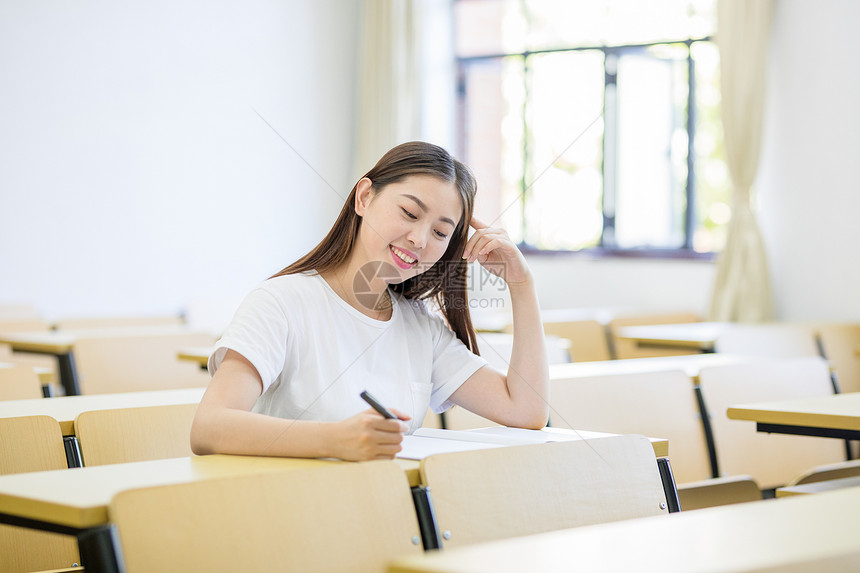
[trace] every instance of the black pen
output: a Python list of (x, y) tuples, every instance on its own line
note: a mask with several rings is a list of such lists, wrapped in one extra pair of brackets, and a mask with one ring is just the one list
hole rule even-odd
[(366, 401), (372, 408), (385, 418), (390, 419), (398, 419), (398, 417), (393, 414), (366, 391), (362, 391), (359, 396)]

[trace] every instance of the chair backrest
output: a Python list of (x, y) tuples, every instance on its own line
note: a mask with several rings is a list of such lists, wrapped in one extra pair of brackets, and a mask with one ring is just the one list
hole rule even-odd
[(190, 431), (197, 404), (176, 404), (172, 405), (84, 411), (75, 418), (75, 432), (79, 440), (82, 459), (85, 466), (91, 466), (189, 456), (193, 455), (190, 445)]
[[(56, 358), (52, 356), (13, 352), (9, 344), (0, 344), (0, 361), (9, 362), (34, 367), (47, 368), (53, 371), (55, 380), (59, 380)], [(22, 315), (18, 317), (4, 318), (0, 315), (0, 333), (48, 332), (51, 326), (45, 320)]]
[(641, 436), (614, 436), (600, 439), (497, 448), (435, 455), (421, 461), (421, 476), (429, 489), (444, 547), (452, 547), (578, 526), (665, 513), (665, 498), (653, 449), (649, 441)]
[(682, 371), (655, 372), (554, 379), (550, 379), (550, 426), (623, 434), (633, 433), (669, 439), (672, 468), (677, 484), (707, 479), (712, 476), (707, 444), (692, 380)]
[[(444, 412), (446, 429), (455, 430), (464, 430), (487, 427), (498, 426), (499, 424), (493, 421), (478, 415), (462, 407), (456, 405)], [(425, 427), (433, 427), (426, 424)]]
[(828, 324), (817, 327), (824, 356), (830, 363), (836, 375), (841, 392), (860, 392), (860, 355), (858, 351), (860, 347), (860, 324)]
[(608, 337), (606, 328), (596, 320), (581, 320), (575, 321), (543, 322), (545, 334), (557, 336), (570, 341), (570, 347), (569, 351), (572, 362), (600, 361), (612, 359), (609, 348)]
[(14, 418), (0, 418), (0, 475), (68, 468), (67, 464), (62, 434), (59, 424), (55, 419), (47, 416), (23, 416)]
[(36, 399), (42, 397), (41, 383), (37, 374), (33, 367), (24, 365), (15, 365), (11, 367), (0, 367), (0, 400)]
[(116, 524), (128, 573), (148, 572), (225, 571), (262, 572), (281, 571), (324, 572), (381, 572), (393, 557), (405, 554), (420, 554), (422, 549), (418, 524), (407, 478), (402, 469), (390, 460), (352, 464), (338, 464), (327, 467), (250, 475), (127, 491), (117, 495), (109, 506), (110, 520)]
[(808, 356), (820, 356), (814, 330), (810, 327), (791, 324), (734, 324), (725, 329), (715, 342), (715, 351), (720, 353), (771, 358), (792, 358)]
[(703, 368), (699, 375), (699, 382), (712, 427), (719, 468), (722, 475), (750, 474), (763, 489), (778, 487), (788, 483), (796, 476), (814, 466), (845, 460), (845, 446), (842, 440), (774, 434), (758, 433), (754, 422), (729, 419), (726, 414), (728, 407), (743, 404), (833, 394), (827, 363), (822, 358), (807, 357), (803, 358), (754, 361), (732, 365)]
[(212, 346), (215, 341), (213, 335), (196, 332), (178, 331), (147, 334), (132, 334), (112, 333), (106, 336), (81, 337), (75, 342), (74, 349), (81, 394), (98, 394), (181, 388), (205, 386), (211, 378), (195, 364), (180, 360), (177, 355), (181, 348), (196, 346)]
[(152, 316), (123, 316), (67, 318), (55, 321), (54, 326), (57, 330), (80, 330), (125, 327), (168, 326), (180, 326), (185, 324), (185, 319), (178, 315), (154, 315)]
[(676, 324), (698, 322), (698, 317), (692, 313), (668, 313), (664, 314), (642, 314), (630, 316), (618, 316), (609, 321), (608, 326), (612, 343), (612, 351), (616, 359), (636, 358), (698, 354), (697, 350), (692, 349), (674, 348), (640, 347), (633, 341), (621, 339), (617, 336), (619, 329), (628, 326), (652, 325), (661, 324)]
[[(61, 469), (68, 468), (59, 424), (55, 419), (45, 416), (27, 416), (15, 418), (0, 418), (0, 475)], [(73, 537), (0, 524), (0, 571), (15, 573), (19, 572), (69, 567), (80, 562), (77, 545)]]

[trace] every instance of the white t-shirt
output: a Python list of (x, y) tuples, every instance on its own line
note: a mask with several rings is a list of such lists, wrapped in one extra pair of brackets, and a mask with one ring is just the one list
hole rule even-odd
[(283, 275), (265, 281), (243, 301), (208, 361), (209, 372), (214, 374), (229, 348), (240, 353), (255, 366), (263, 381), (263, 393), (251, 411), (283, 418), (322, 421), (340, 421), (369, 407), (358, 395), (366, 389), (383, 404), (411, 416), (410, 431), (420, 428), (429, 404), (436, 413), (454, 405), (448, 398), (461, 384), (486, 363), (484, 359), (471, 353), (438, 315), (427, 310), (423, 302), (410, 300), (392, 292), (393, 310), (389, 321), (379, 321), (366, 316), (341, 299), (318, 273)]

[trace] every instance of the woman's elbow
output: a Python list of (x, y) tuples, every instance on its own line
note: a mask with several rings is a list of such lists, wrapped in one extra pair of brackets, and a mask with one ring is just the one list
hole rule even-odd
[(505, 425), (525, 429), (538, 430), (547, 426), (548, 420), (548, 408), (542, 408), (531, 411), (520, 411), (511, 418)]
[(217, 449), (213, 445), (212, 434), (205, 421), (196, 415), (191, 426), (190, 439), (190, 443), (191, 451), (196, 455), (205, 455), (217, 453)]
[(549, 408), (546, 404), (541, 407), (535, 408), (523, 422), (522, 428), (538, 430), (548, 426)]
[(542, 429), (547, 426), (548, 422), (548, 416), (545, 412), (544, 414), (540, 415), (528, 420), (523, 426), (524, 428), (529, 429), (538, 430)]

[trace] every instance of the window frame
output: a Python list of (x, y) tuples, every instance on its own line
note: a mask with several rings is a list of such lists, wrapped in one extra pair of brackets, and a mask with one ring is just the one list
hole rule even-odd
[[(607, 139), (605, 131), (602, 137), (603, 153), (601, 164), (603, 194), (601, 199), (603, 224), (599, 245), (576, 250), (562, 250), (544, 249), (522, 241), (518, 246), (523, 253), (529, 255), (566, 256), (642, 258), (716, 260), (719, 251), (700, 252), (693, 249), (693, 236), (696, 222), (695, 215), (697, 206), (695, 180), (696, 88), (696, 71), (691, 48), (697, 42), (714, 42), (711, 36), (693, 38), (613, 45), (594, 45), (463, 56), (455, 53), (457, 126), (455, 135), (459, 156), (464, 157), (467, 146), (467, 135), (465, 127), (466, 103), (466, 71), (469, 65), (475, 62), (508, 58), (521, 58), (524, 70), (523, 81), (528, 82), (529, 57), (537, 55), (582, 51), (601, 51), (604, 56), (604, 94), (602, 114), (605, 126), (607, 114), (606, 87), (617, 82), (617, 74), (610, 74), (607, 69), (608, 56), (644, 50), (656, 46), (672, 46), (682, 45), (686, 46), (687, 80), (688, 88), (686, 106), (687, 158), (687, 171), (684, 191), (686, 202), (684, 210), (684, 238), (682, 246), (675, 248), (648, 247), (624, 248), (608, 244), (606, 240), (607, 229), (615, 230), (615, 212), (607, 215), (606, 198), (608, 193), (615, 194), (616, 188), (607, 189), (606, 165), (608, 153), (613, 160), (617, 155), (617, 145), (607, 150)], [(520, 182), (519, 200), (525, 205), (529, 191), (529, 184), (524, 177)], [(528, 145), (524, 144), (521, 158), (525, 175), (528, 158)], [(617, 110), (613, 110), (614, 121), (617, 126)], [(523, 230), (527, 223), (523, 220)]]

